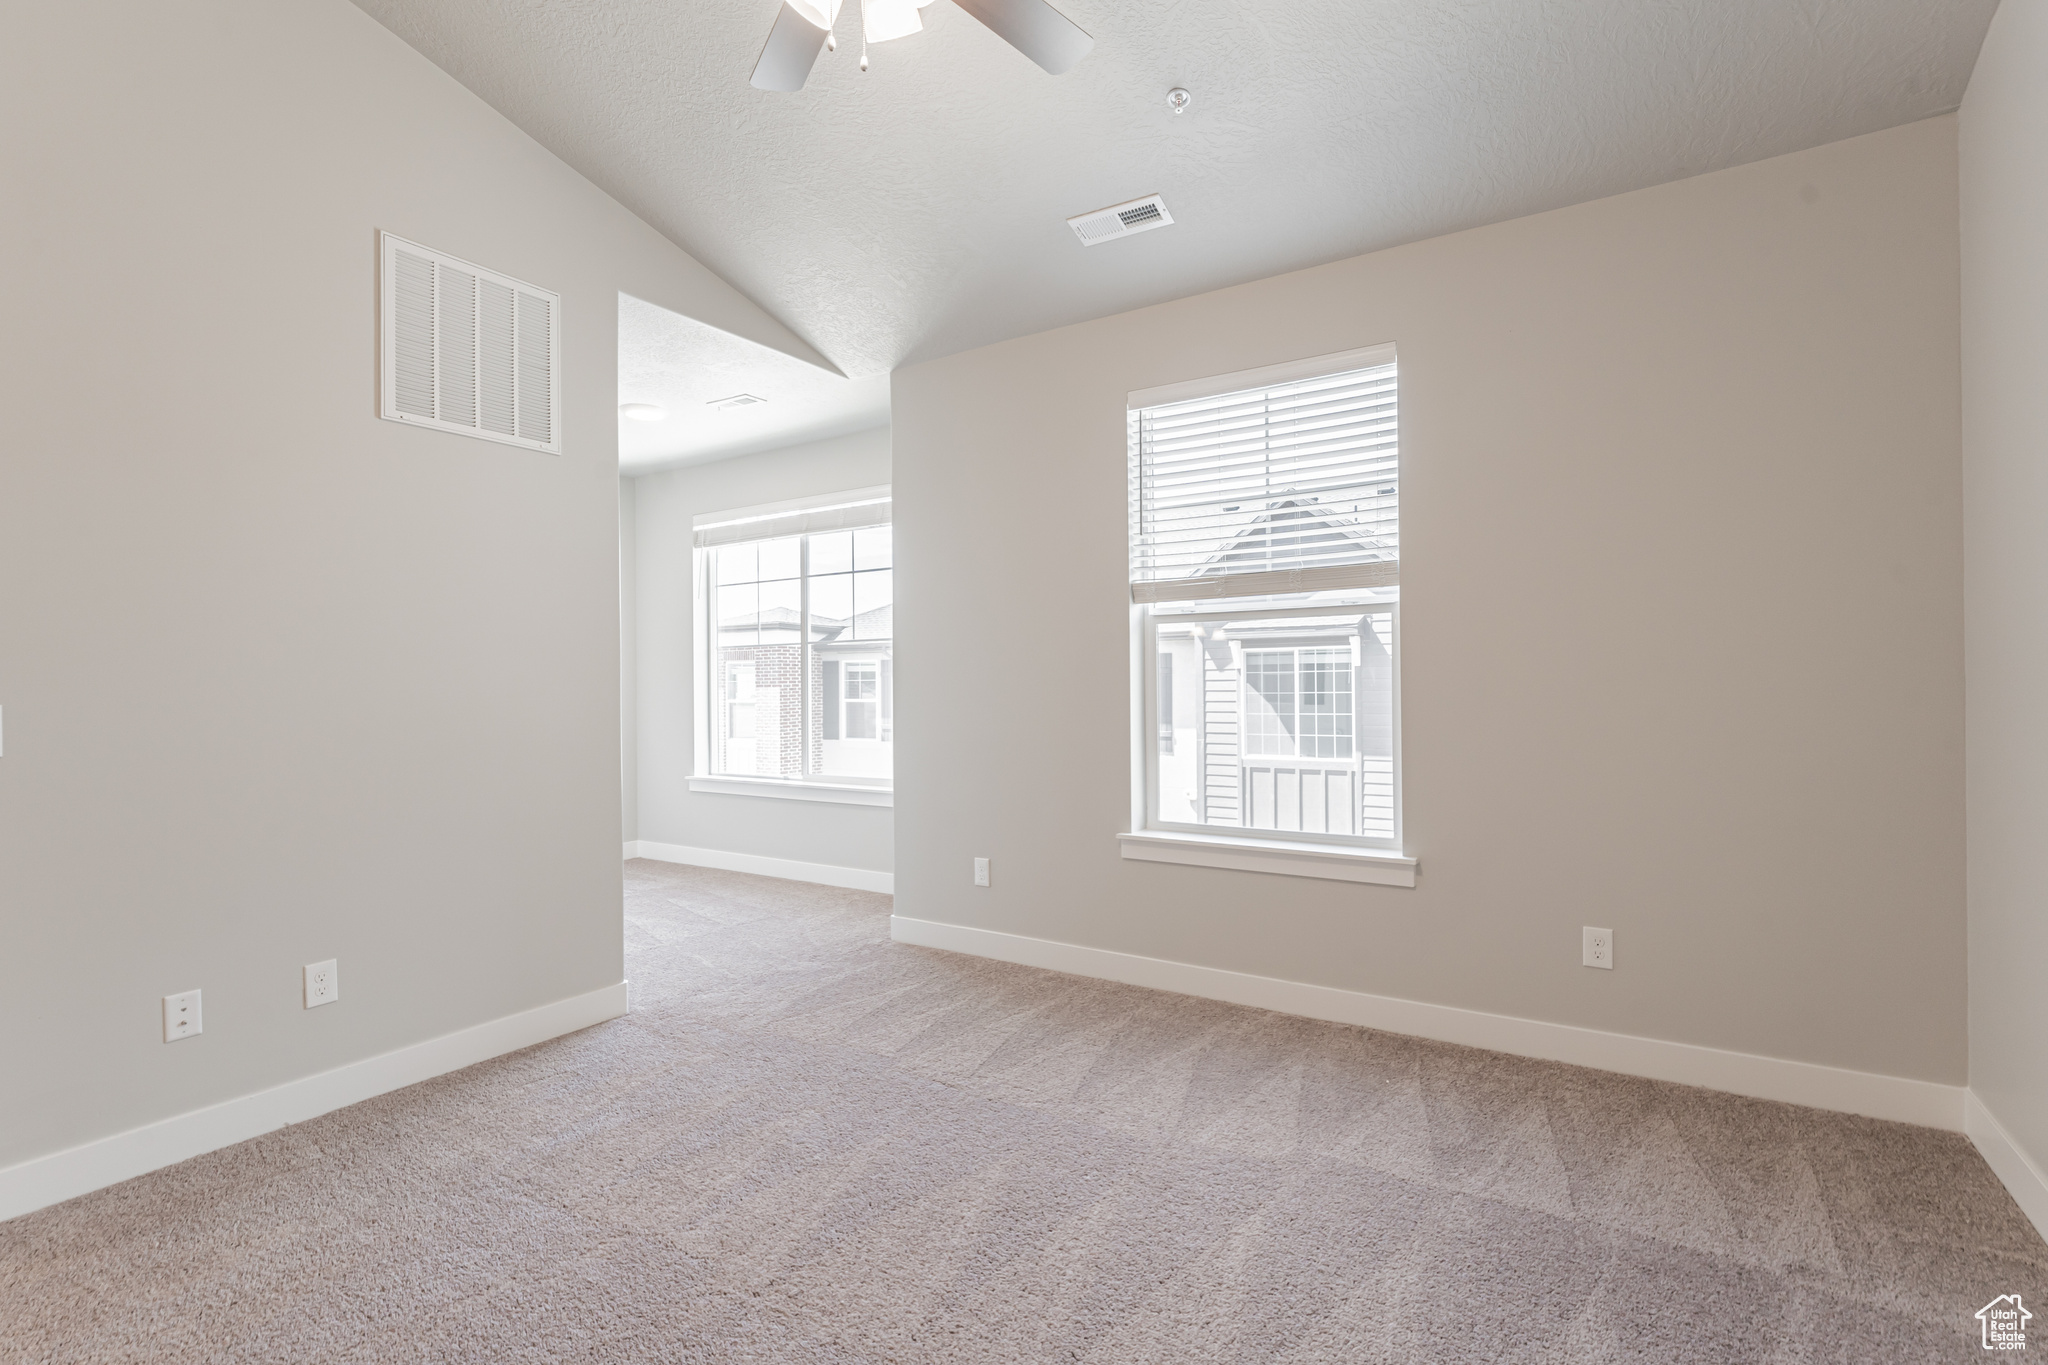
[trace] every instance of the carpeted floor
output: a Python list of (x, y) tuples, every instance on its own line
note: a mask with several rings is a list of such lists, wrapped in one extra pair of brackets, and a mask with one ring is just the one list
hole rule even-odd
[(1933, 1362), (1981, 1359), (1973, 1312), (2002, 1292), (2048, 1302), (2048, 1251), (1963, 1137), (1597, 1073), (889, 944), (886, 897), (645, 862), (628, 863), (630, 1016), (0, 1226), (0, 1361), (1371, 1362)]

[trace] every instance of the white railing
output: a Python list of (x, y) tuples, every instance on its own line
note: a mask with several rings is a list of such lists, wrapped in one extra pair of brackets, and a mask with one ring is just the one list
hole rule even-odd
[(1254, 756), (1241, 759), (1241, 798), (1245, 826), (1280, 831), (1391, 837), (1393, 833), (1392, 759), (1385, 757), (1312, 759)]

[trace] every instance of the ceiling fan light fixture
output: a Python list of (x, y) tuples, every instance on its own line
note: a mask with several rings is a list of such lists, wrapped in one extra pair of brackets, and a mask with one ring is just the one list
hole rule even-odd
[(838, 11), (838, 0), (783, 0), (749, 82), (757, 89), (787, 93), (802, 89), (818, 56), (831, 39), (831, 25)]
[(1073, 69), (1092, 47), (1092, 38), (1046, 0), (955, 0), (958, 6), (1049, 74), (1062, 75)]
[(829, 33), (835, 25), (842, 0), (784, 0), (789, 7), (816, 27)]
[(912, 0), (864, 0), (863, 7), (864, 38), (867, 43), (879, 43), (911, 35), (922, 30), (923, 26), (918, 5)]
[[(956, 0), (967, 13), (1049, 74), (1061, 76), (1073, 68), (1092, 47), (1093, 39), (1046, 0)], [(757, 89), (786, 93), (802, 90), (821, 51), (836, 50), (835, 26), (842, 0), (783, 0), (749, 82)], [(867, 45), (917, 33), (924, 27), (919, 12), (934, 0), (863, 0), (861, 71), (868, 70)]]

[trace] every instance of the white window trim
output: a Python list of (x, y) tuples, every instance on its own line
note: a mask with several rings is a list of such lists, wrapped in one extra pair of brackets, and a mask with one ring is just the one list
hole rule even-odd
[(693, 792), (882, 807), (893, 807), (893, 789), (886, 787), (867, 787), (788, 779), (696, 775), (688, 778), (688, 789)]
[[(775, 778), (711, 773), (708, 766), (715, 741), (714, 730), (721, 722), (713, 679), (707, 625), (713, 605), (707, 600), (706, 548), (694, 546), (691, 553), (691, 612), (693, 732), (692, 774), (685, 781), (693, 793), (743, 796), (893, 808), (893, 784), (811, 778)], [(892, 498), (890, 484), (695, 515), (692, 529), (784, 518), (800, 518), (849, 511), (857, 516), (861, 510)], [(802, 535), (810, 528), (798, 525), (787, 529)]]
[[(1390, 843), (1364, 842), (1356, 838), (1280, 837), (1251, 829), (1228, 833), (1161, 819), (1158, 813), (1157, 660), (1157, 610), (1151, 603), (1134, 601), (1131, 610), (1131, 747), (1132, 803), (1130, 832), (1118, 834), (1124, 858), (1413, 888), (1420, 862), (1406, 852), (1403, 787), (1400, 603), (1361, 604), (1361, 610), (1389, 610), (1397, 642), (1392, 682), (1394, 811), (1395, 833)], [(1397, 361), (1395, 344), (1384, 344), (1128, 393), (1128, 411), (1229, 393), (1240, 389), (1294, 382)], [(1329, 606), (1231, 612), (1220, 603), (1194, 615), (1330, 615)]]
[(1123, 859), (1189, 865), (1413, 888), (1419, 864), (1416, 858), (1392, 850), (1298, 842), (1286, 840), (1148, 830), (1119, 834)]

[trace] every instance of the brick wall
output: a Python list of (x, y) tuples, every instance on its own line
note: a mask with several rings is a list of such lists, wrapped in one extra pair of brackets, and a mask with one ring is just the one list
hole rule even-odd
[[(772, 746), (773, 766), (768, 735), (762, 733), (758, 710), (755, 743), (758, 775), (796, 777), (803, 774), (803, 734), (800, 665), (801, 646), (793, 644), (756, 646), (732, 646), (721, 648), (721, 672), (716, 685), (723, 691), (723, 665), (750, 662), (754, 663), (756, 691), (776, 690), (779, 721), (779, 745)], [(725, 742), (723, 707), (726, 698), (719, 696), (720, 713), (714, 720), (720, 747), (719, 766), (726, 766), (722, 749)]]

